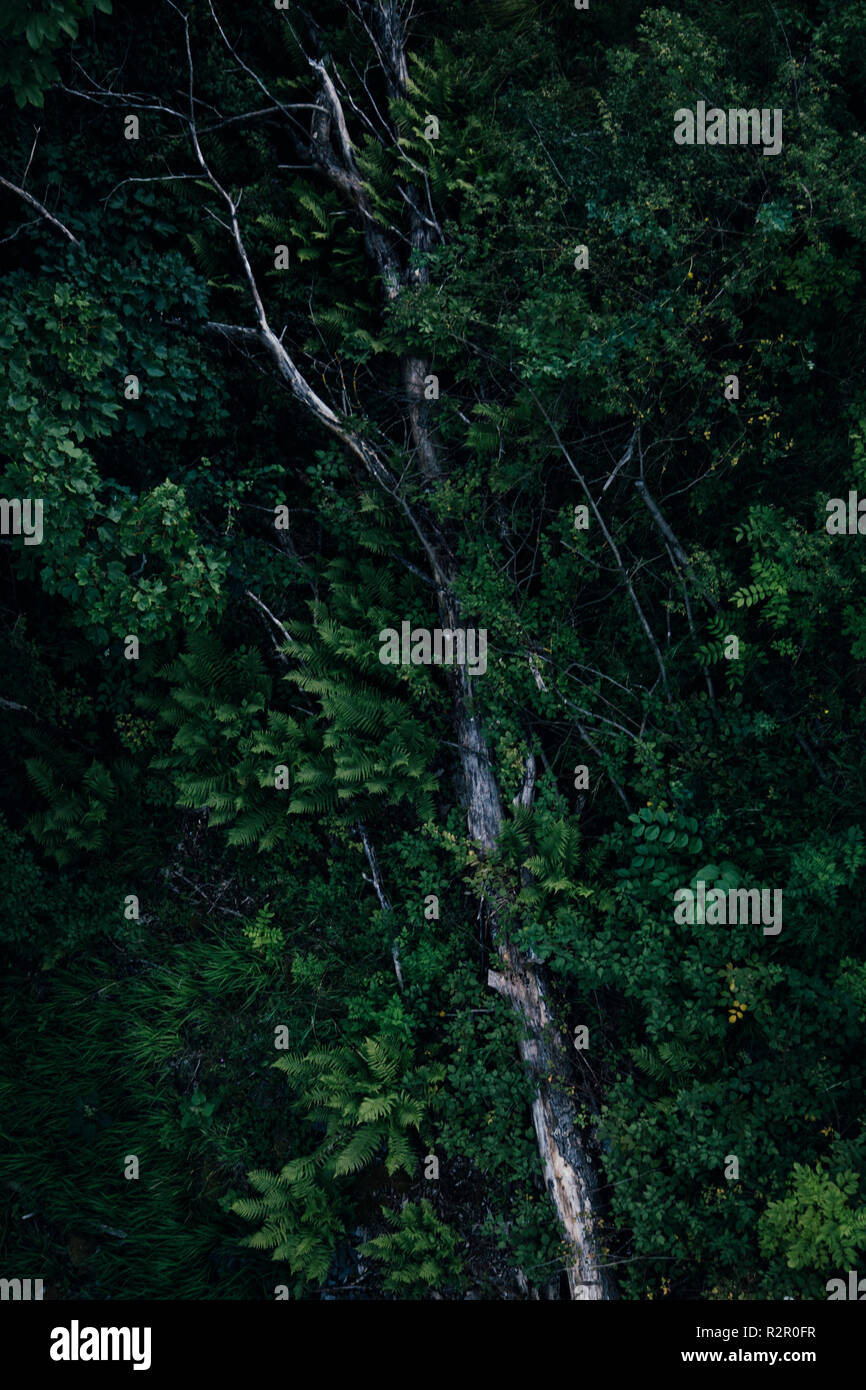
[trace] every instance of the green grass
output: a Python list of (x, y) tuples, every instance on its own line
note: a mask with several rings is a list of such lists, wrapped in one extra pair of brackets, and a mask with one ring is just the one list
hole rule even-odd
[[(282, 1149), (289, 1125), (284, 1089), (266, 1064), (273, 1060), (273, 1025), (292, 1014), (280, 965), (268, 967), (237, 926), (207, 939), (149, 948), (162, 965), (119, 953), (116, 963), (67, 964), (58, 973), (13, 975), (4, 1005), (0, 1073), (3, 1154), (0, 1177), (8, 1201), (0, 1234), (5, 1277), (41, 1277), (65, 1297), (184, 1299), (262, 1297), (263, 1264), (236, 1246), (244, 1224), (221, 1209), (218, 1201), (243, 1180), (250, 1153)], [(138, 1157), (140, 1177), (124, 1178), (126, 1155)]]

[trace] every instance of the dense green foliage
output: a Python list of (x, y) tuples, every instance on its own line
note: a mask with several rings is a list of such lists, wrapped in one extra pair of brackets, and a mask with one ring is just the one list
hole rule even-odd
[[(490, 900), (515, 941), (550, 967), (562, 1032), (588, 1027), (589, 1047), (574, 1053), (573, 1095), (600, 1171), (604, 1246), (624, 1298), (817, 1298), (866, 1251), (866, 1125), (861, 1064), (866, 972), (858, 883), (865, 861), (866, 613), (862, 537), (827, 534), (825, 502), (866, 488), (866, 157), (866, 12), (856, 0), (743, 8), (714, 3), (593, 5), (587, 13), (521, 0), (444, 0), (412, 21), (406, 96), (392, 101), (374, 76), (378, 112), (365, 122), (368, 37), (340, 0), (315, 5), (319, 47), (342, 78), (361, 177), (380, 225), (406, 229), (408, 160), (443, 228), (411, 290), (386, 300), (372, 272), (363, 228), (331, 180), (303, 163), (286, 103), (314, 100), (311, 67), (273, 5), (219, 7), (232, 57), (205, 2), (188, 6), (201, 137), (210, 168), (240, 201), (243, 238), (270, 320), (323, 400), (387, 454), (407, 502), (435, 521), (455, 556), (462, 609), (489, 632), (488, 668), (473, 692), (509, 815), (495, 853), (483, 862), (467, 836), (447, 682), (435, 667), (382, 665), (380, 630), (437, 623), (434, 586), (408, 516), (289, 392), (261, 350), (232, 346), (206, 323), (252, 324), (250, 290), (218, 194), (196, 165), (183, 124), (164, 109), (186, 100), (187, 58), (178, 10), (98, 0), (53, 0), (4, 19), (4, 177), (30, 190), (76, 240), (1, 187), (8, 268), (0, 280), (0, 497), (45, 499), (43, 544), (2, 537), (0, 628), (0, 940), (8, 966), (2, 1006), (2, 1274), (44, 1278), (65, 1296), (195, 1298), (294, 1296), (509, 1297), (557, 1283), (564, 1250), (541, 1177), (513, 1014), (487, 986)], [(784, 110), (784, 151), (674, 145), (673, 110), (697, 102)], [(697, 884), (782, 889), (785, 926), (675, 924), (672, 893)], [(411, 456), (401, 358), (432, 363), (440, 476), (426, 476)], [(530, 752), (538, 763), (533, 806), (514, 806)], [(141, 94), (139, 139), (123, 135), (130, 105), (111, 91)], [(575, 528), (575, 507), (592, 500), (588, 528)]]

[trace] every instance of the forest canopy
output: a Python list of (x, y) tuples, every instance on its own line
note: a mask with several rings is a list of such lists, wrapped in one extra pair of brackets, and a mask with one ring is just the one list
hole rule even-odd
[[(37, 0), (3, 7), (0, 187), (0, 850), (4, 1276), (43, 1275), (59, 1298), (819, 1299), (866, 1255), (863, 908), (866, 699), (866, 9), (858, 2), (548, 4), (527, 0), (159, 1)], [(712, 113), (778, 113), (772, 150), (737, 116), (711, 141)]]

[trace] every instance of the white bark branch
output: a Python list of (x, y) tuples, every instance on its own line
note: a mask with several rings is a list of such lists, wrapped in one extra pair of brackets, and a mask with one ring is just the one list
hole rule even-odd
[(46, 207), (23, 188), (0, 176), (0, 183), (38, 211), (43, 218), (70, 241), (74, 245), (80, 245), (79, 239), (67, 227), (48, 211)]
[[(361, 840), (372, 874), (372, 879), (365, 878), (367, 882), (372, 882), (382, 911), (390, 916), (392, 909), (384, 890), (375, 854), (364, 825), (359, 822), (358, 829)], [(395, 936), (392, 941), (392, 958), (399, 989), (403, 993), (404, 985), (398, 940)]]
[(262, 610), (277, 628), (280, 631), (287, 645), (294, 645), (294, 640), (284, 625), (271, 611), (258, 596), (248, 589), (245, 592), (246, 596)]

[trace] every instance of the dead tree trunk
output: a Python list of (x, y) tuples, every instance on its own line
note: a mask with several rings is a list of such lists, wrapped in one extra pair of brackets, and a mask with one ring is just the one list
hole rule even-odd
[[(607, 1270), (600, 1268), (594, 1192), (599, 1183), (576, 1121), (574, 1101), (568, 1087), (571, 1070), (567, 1049), (547, 1004), (548, 986), (543, 968), (510, 942), (491, 907), (493, 940), (502, 969), (488, 972), (488, 984), (509, 1001), (523, 1022), (525, 1036), (520, 1045), (521, 1055), (536, 1086), (532, 1117), (548, 1193), (567, 1240), (566, 1271), (572, 1300), (609, 1300), (617, 1297), (615, 1285)], [(455, 723), (464, 782), (468, 831), (486, 854), (493, 848), (503, 819), (501, 797), (477, 715), (472, 711), (470, 683), (464, 668), (456, 668), (454, 684)], [(453, 621), (452, 604), (445, 602), (441, 621)]]

